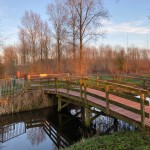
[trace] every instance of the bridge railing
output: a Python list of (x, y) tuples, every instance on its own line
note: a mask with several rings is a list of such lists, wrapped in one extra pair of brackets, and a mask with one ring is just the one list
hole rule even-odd
[[(145, 118), (149, 118), (149, 114), (150, 112), (146, 111), (146, 107), (149, 106), (149, 102), (145, 98), (150, 96), (150, 92), (149, 90), (145, 90), (141, 88), (138, 88), (118, 83), (110, 82), (103, 80), (96, 79), (90, 78), (82, 77), (58, 76), (60, 77), (56, 76), (55, 77), (43, 78), (35, 80), (35, 83), (40, 85), (40, 87), (49, 88), (54, 88), (56, 93), (59, 94), (58, 90), (62, 88), (67, 90), (67, 95), (69, 95), (69, 91), (76, 91), (80, 92), (80, 96), (84, 103), (87, 99), (87, 96), (92, 96), (101, 100), (105, 101), (106, 105), (104, 109), (107, 114), (110, 114), (110, 105), (112, 104), (119, 107), (132, 112), (141, 116), (141, 123), (143, 127), (145, 124)], [(127, 105), (126, 105), (118, 101), (114, 101), (111, 97), (112, 95), (119, 96), (117, 97), (123, 98), (130, 101), (137, 102), (138, 107), (133, 108), (135, 107)], [(91, 92), (87, 89), (93, 89), (98, 90), (103, 92), (105, 94), (102, 96), (100, 96), (95, 93)], [(141, 98), (136, 98), (137, 95), (141, 96), (139, 97)]]
[(25, 80), (22, 78), (18, 79), (6, 79), (8, 80), (1, 79), (0, 82), (0, 98), (2, 96), (11, 94), (21, 89), (25, 86)]
[(28, 85), (36, 88), (39, 87), (45, 87), (58, 89), (59, 88), (65, 88), (67, 89), (69, 85), (70, 90), (71, 89), (77, 90), (77, 86), (79, 89), (79, 85), (80, 85), (83, 83), (87, 85), (88, 85), (88, 87), (100, 90), (105, 91), (105, 86), (108, 85), (109, 85), (109, 88), (112, 93), (118, 95), (125, 93), (129, 95), (131, 98), (132, 94), (134, 96), (140, 95), (142, 93), (146, 96), (150, 96), (150, 90), (144, 90), (144, 89), (131, 86), (119, 83), (116, 83), (103, 80), (90, 78), (79, 77), (63, 76), (53, 76), (55, 77), (50, 77), (34, 79), (28, 81)]
[(118, 83), (120, 83), (128, 85), (135, 86), (135, 87), (137, 86), (141, 86), (141, 87), (149, 89), (150, 87), (150, 78), (135, 76), (128, 75), (112, 74), (97, 74), (93, 76), (90, 76), (96, 78), (94, 79), (106, 80)]
[[(125, 85), (107, 81), (89, 78), (77, 77), (68, 77), (64, 78), (55, 78), (55, 88), (57, 93), (59, 88), (67, 89), (67, 93), (68, 95), (70, 90), (80, 92), (80, 96), (84, 102), (84, 104), (87, 99), (87, 96), (92, 96), (97, 98), (106, 102), (105, 112), (108, 114), (110, 114), (110, 105), (112, 104), (119, 107), (137, 114), (141, 116), (141, 123), (143, 127), (145, 124), (145, 118), (149, 118), (149, 112), (145, 111), (147, 106), (149, 106), (149, 102), (146, 99), (146, 97), (150, 96), (150, 91), (139, 88), (137, 88), (130, 86)], [(126, 99), (130, 101), (137, 102), (138, 106), (136, 108), (133, 106), (126, 105), (118, 101), (113, 101), (115, 100), (111, 99), (111, 95), (113, 95)], [(99, 90), (104, 92), (105, 94), (104, 96), (100, 96), (89, 91), (88, 92), (88, 88), (93, 89)], [(141, 98), (136, 98), (137, 95), (141, 96), (139, 97)]]
[[(100, 99), (100, 100), (104, 100), (106, 103), (106, 113), (109, 114), (110, 114), (110, 104), (112, 104), (116, 106), (118, 106), (122, 108), (133, 112), (140, 115), (141, 117), (141, 122), (143, 127), (145, 124), (145, 118), (149, 118), (149, 114), (150, 112), (146, 112), (145, 110), (146, 106), (149, 106), (149, 102), (146, 100), (146, 96), (150, 96), (150, 92), (147, 90), (137, 88), (129, 86), (106, 81), (93, 79), (85, 78), (83, 78), (84, 89), (86, 89), (89, 87), (93, 89), (98, 89), (104, 92), (105, 92), (105, 96), (103, 97), (97, 95), (86, 90), (83, 92), (87, 95), (84, 97), (87, 97), (88, 95), (93, 96)], [(136, 107), (136, 108), (132, 106), (126, 105), (118, 101), (113, 101), (115, 100), (111, 99), (111, 95), (115, 95), (128, 100), (132, 101), (137, 102), (139, 107)], [(137, 95), (141, 96), (139, 97), (141, 98), (136, 98)]]

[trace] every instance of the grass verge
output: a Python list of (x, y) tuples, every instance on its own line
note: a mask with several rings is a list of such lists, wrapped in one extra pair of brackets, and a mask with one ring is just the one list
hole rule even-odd
[(79, 142), (65, 149), (66, 150), (150, 150), (150, 137), (143, 134), (137, 131), (125, 131), (127, 132), (122, 132), (114, 133), (110, 135), (101, 136), (97, 136), (87, 139), (83, 139)]

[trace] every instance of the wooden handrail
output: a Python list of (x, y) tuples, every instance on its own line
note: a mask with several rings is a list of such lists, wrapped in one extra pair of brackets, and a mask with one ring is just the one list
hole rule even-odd
[[(142, 89), (144, 88), (139, 88), (131, 86), (118, 83), (116, 83), (108, 81), (97, 79), (90, 78), (77, 76), (75, 77), (71, 76), (67, 76), (67, 77), (71, 83), (71, 81), (80, 81), (80, 83), (81, 85), (81, 82), (88, 81), (96, 82), (97, 87), (99, 84), (106, 84), (110, 86), (114, 86), (118, 88), (123, 88), (131, 91), (135, 91), (137, 95), (138, 94), (143, 93), (147, 95), (150, 95), (150, 91), (148, 90)], [(60, 80), (61, 78), (65, 80), (66, 77), (56, 76), (58, 77), (51, 77), (45, 78), (41, 78), (41, 80), (50, 79), (58, 78), (56, 79)], [(36, 80), (35, 81), (39, 79), (35, 79), (32, 81)]]

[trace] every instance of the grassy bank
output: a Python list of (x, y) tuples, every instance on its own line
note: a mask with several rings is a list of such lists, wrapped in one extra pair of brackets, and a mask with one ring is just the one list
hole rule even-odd
[(70, 147), (69, 147), (64, 150), (149, 150), (150, 148), (150, 137), (147, 136), (139, 132), (135, 131), (129, 131), (125, 132), (120, 132), (109, 135), (101, 136), (97, 136), (87, 139), (83, 139), (79, 142), (75, 144)]

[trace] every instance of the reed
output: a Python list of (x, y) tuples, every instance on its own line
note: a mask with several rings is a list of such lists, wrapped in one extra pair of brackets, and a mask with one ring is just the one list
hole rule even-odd
[(48, 97), (45, 95), (42, 89), (40, 89), (32, 91), (28, 91), (27, 89), (23, 89), (22, 91), (13, 94), (13, 95), (2, 97), (0, 101), (0, 115), (15, 113), (19, 112), (32, 110), (41, 108), (48, 107), (49, 105)]

